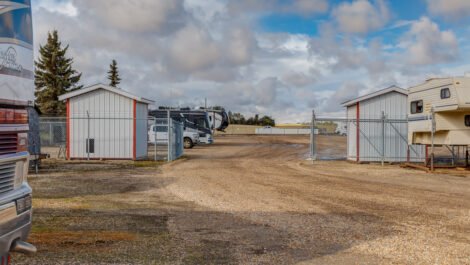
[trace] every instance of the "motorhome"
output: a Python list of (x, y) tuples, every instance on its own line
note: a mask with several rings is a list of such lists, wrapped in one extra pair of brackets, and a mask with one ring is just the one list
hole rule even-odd
[(470, 77), (454, 77), (450, 78), (437, 78), (429, 79), (425, 83), (409, 88), (408, 105), (409, 123), (408, 138), (410, 143), (428, 145), (458, 145), (465, 146), (470, 144)]
[(9, 252), (13, 251), (25, 253), (33, 253), (37, 250), (33, 245), (26, 243), (31, 228), (32, 212), (32, 191), (27, 182), (27, 178), (29, 163), (28, 142), (29, 120), (28, 109), (31, 109), (34, 96), (33, 39), (32, 31), (31, 4), (29, 0), (21, 1), (2, 1), (0, 10), (0, 14), (2, 26), (0, 32), (0, 122), (0, 258), (1, 264), (8, 264), (10, 260)]
[(180, 109), (161, 109), (149, 111), (149, 115), (158, 119), (167, 118), (169, 114), (171, 118), (184, 123), (184, 128), (185, 132), (197, 132), (199, 135), (199, 140), (201, 144), (213, 144), (213, 139), (212, 132), (208, 113), (204, 111), (200, 110)]
[(227, 127), (228, 129), (229, 123), (229, 118), (227, 112), (224, 110), (218, 110), (208, 109), (206, 111), (208, 115), (209, 120), (211, 129), (214, 130), (224, 132)]

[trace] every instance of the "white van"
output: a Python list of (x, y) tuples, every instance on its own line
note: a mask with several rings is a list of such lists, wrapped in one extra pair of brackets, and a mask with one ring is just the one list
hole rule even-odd
[[(167, 125), (152, 125), (149, 130), (148, 133), (148, 142), (154, 144), (160, 145), (164, 145), (168, 144), (168, 129)], [(196, 145), (200, 143), (199, 134), (196, 132), (190, 132), (184, 131), (183, 135), (184, 147), (186, 149), (190, 149), (194, 147)]]

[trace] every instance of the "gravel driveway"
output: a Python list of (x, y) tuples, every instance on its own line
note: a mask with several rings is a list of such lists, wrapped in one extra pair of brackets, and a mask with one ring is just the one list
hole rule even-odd
[[(397, 166), (359, 165), (338, 161), (312, 163), (304, 160), (308, 151), (308, 137), (225, 136), (216, 139), (216, 144), (211, 146), (199, 146), (187, 152), (186, 158), (167, 165), (117, 163), (83, 164), (67, 164), (57, 161), (47, 162), (48, 169), (30, 178), (34, 191), (34, 226), (31, 240), (39, 247), (39, 253), (34, 257), (15, 256), (16, 264), (470, 264), (470, 173), (451, 171), (432, 174), (401, 168)], [(318, 141), (324, 148), (335, 149), (345, 145), (344, 138), (338, 137)]]

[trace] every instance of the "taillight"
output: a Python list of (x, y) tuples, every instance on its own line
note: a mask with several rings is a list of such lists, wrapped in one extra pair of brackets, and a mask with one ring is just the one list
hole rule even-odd
[(27, 124), (28, 122), (28, 114), (27, 110), (22, 109), (18, 109), (14, 111), (14, 123), (21, 124)]
[(0, 108), (0, 124), (27, 124), (28, 122), (28, 114), (27, 110), (21, 109), (12, 109)]

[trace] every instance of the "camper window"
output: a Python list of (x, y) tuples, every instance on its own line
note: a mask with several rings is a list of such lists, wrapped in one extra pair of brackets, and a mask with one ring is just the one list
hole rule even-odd
[(470, 127), (470, 115), (465, 115), (465, 125), (468, 127)]
[(417, 101), (415, 101), (411, 102), (411, 114), (413, 114), (422, 113), (423, 111), (423, 101), (421, 100)]
[(445, 89), (441, 89), (441, 99), (446, 99), (451, 97), (450, 89), (448, 88), (443, 88)]

